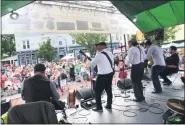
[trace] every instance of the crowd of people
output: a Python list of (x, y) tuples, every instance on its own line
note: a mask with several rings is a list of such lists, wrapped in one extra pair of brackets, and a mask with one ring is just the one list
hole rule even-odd
[[(78, 59), (75, 59), (75, 60), (68, 62), (68, 61), (52, 62), (45, 62), (43, 63), (46, 67), (45, 75), (55, 84), (58, 89), (62, 91), (61, 88), (61, 84), (65, 84), (68, 82), (75, 82), (75, 81), (79, 82), (84, 80), (88, 80), (89, 74), (89, 68), (88, 64), (89, 62), (85, 59), (82, 61)], [(7, 66), (2, 68), (1, 73), (1, 87), (4, 91), (9, 90), (18, 90), (18, 88), (21, 88), (21, 83), (22, 83), (24, 79), (34, 76), (34, 65), (20, 66), (9, 65)]]

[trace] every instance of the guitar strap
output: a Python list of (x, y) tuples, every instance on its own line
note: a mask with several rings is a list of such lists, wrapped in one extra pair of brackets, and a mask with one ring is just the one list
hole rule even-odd
[(106, 52), (100, 52), (106, 56), (110, 64), (114, 74), (115, 70), (113, 67), (113, 64), (110, 58)]

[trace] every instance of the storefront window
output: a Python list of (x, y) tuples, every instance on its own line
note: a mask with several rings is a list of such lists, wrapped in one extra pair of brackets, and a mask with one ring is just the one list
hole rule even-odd
[(62, 45), (62, 41), (59, 41), (59, 45)]
[(27, 46), (28, 50), (30, 48), (30, 44), (28, 39), (27, 41)]
[(26, 49), (26, 43), (27, 42), (23, 41), (23, 49)]

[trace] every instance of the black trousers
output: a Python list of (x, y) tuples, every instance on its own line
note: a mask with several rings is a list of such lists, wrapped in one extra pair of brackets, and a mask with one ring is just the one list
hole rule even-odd
[(170, 68), (167, 67), (159, 74), (165, 82), (171, 82), (167, 77), (167, 76), (178, 72), (178, 69)]
[(73, 81), (75, 81), (75, 73), (74, 72), (70, 72), (70, 79)]
[(111, 105), (112, 103), (112, 85), (113, 75), (115, 74), (111, 73), (110, 74), (102, 75), (98, 75), (96, 82), (95, 90), (96, 100), (96, 105), (98, 109), (101, 109), (102, 108), (101, 97), (102, 92), (105, 90), (107, 94), (107, 105)]
[(144, 98), (143, 91), (143, 87), (142, 82), (141, 82), (143, 77), (144, 71), (144, 63), (139, 63), (141, 64), (132, 65), (131, 72), (131, 79), (133, 87), (134, 93), (136, 99), (141, 100)]

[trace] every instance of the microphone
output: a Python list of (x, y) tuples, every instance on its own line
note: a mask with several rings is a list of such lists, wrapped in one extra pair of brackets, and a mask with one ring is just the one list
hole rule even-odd
[(88, 60), (92, 61), (92, 59), (88, 56), (81, 50), (80, 49), (79, 53), (86, 57)]

